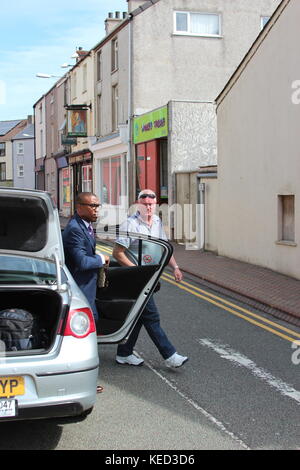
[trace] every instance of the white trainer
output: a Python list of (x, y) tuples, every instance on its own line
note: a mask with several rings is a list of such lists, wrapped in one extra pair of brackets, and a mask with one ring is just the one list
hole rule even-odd
[(144, 361), (143, 359), (137, 357), (136, 355), (132, 354), (126, 357), (118, 356), (117, 354), (116, 358), (116, 362), (119, 364), (127, 364), (135, 366), (139, 366), (143, 365)]
[(166, 366), (172, 368), (176, 368), (181, 367), (184, 363), (188, 361), (188, 357), (182, 356), (175, 352), (174, 354), (167, 359), (165, 360)]

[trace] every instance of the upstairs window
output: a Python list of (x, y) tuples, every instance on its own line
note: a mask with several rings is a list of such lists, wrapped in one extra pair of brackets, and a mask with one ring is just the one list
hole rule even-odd
[(112, 72), (118, 69), (118, 39), (116, 38), (114, 39), (113, 39), (111, 43), (112, 51), (112, 66), (111, 70)]
[(198, 13), (190, 12), (176, 11), (174, 19), (175, 21), (174, 32), (177, 34), (215, 37), (219, 37), (221, 34), (221, 22), (219, 14), (207, 13)]
[(19, 142), (18, 144), (17, 142), (17, 155), (24, 155), (24, 144), (23, 142)]
[(6, 146), (5, 142), (0, 142), (0, 156), (5, 156), (6, 154)]
[(118, 87), (117, 85), (112, 87), (112, 129), (113, 131), (117, 130), (118, 126), (118, 98), (119, 100), (118, 91)]
[(102, 79), (102, 51), (99, 51), (97, 54), (97, 81), (103, 80)]

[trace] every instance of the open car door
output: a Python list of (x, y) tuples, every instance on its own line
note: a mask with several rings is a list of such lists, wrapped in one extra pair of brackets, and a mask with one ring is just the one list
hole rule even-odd
[(112, 252), (114, 244), (111, 237), (107, 233), (102, 235), (97, 232), (97, 251), (110, 255), (111, 260), (110, 265), (107, 271), (108, 285), (107, 287), (97, 289), (96, 303), (99, 313), (99, 320), (97, 324), (97, 333), (98, 343), (118, 343), (126, 340), (131, 332), (149, 299), (153, 293), (164, 268), (168, 263), (173, 252), (173, 248), (169, 242), (162, 240), (135, 233), (128, 233), (124, 235), (134, 240), (134, 249), (129, 248), (125, 253), (135, 264), (135, 266), (129, 267), (120, 266), (112, 257)]

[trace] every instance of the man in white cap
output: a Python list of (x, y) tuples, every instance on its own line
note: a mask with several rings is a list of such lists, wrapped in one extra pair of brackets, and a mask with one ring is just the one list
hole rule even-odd
[[(176, 368), (182, 366), (189, 358), (178, 354), (175, 348), (160, 325), (160, 316), (152, 295), (149, 300), (142, 314), (134, 328), (127, 342), (118, 346), (116, 359), (117, 363), (138, 366), (142, 365), (144, 361), (132, 353), (142, 326), (144, 325), (151, 339), (158, 349), (168, 367)], [(155, 213), (156, 204), (157, 202), (155, 193), (149, 189), (145, 189), (138, 194), (138, 211), (119, 227), (121, 231), (131, 232), (135, 232), (166, 240), (167, 238), (163, 228), (161, 220)], [(126, 249), (133, 246), (133, 240), (129, 238), (118, 238), (113, 251), (114, 258), (123, 266), (134, 266), (134, 263), (126, 256)], [(177, 282), (182, 281), (182, 274), (173, 255), (170, 260), (169, 265), (174, 270), (174, 277)], [(149, 264), (149, 255), (146, 263)]]

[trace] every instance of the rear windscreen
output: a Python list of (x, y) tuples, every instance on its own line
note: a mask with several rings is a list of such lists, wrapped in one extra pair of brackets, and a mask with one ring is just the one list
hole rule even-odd
[(47, 227), (48, 211), (46, 205), (41, 199), (32, 197), (20, 197), (4, 195), (0, 197), (0, 249), (27, 251), (30, 252), (37, 252), (44, 248), (47, 240)]

